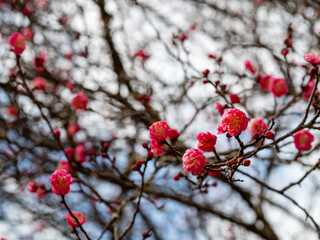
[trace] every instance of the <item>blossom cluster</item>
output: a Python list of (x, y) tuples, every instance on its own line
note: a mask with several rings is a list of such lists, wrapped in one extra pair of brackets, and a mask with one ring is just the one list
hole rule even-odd
[(173, 129), (169, 127), (166, 121), (160, 121), (153, 123), (149, 128), (149, 135), (151, 144), (151, 148), (155, 154), (160, 155), (162, 154), (164, 150), (163, 146), (165, 141), (167, 137), (171, 139), (172, 140), (174, 140), (178, 138), (180, 134), (176, 129)]
[(270, 75), (264, 75), (260, 80), (260, 82), (259, 82), (262, 89), (263, 90), (271, 92), (275, 97), (280, 97), (288, 93), (288, 88), (285, 79), (279, 78), (275, 78)]

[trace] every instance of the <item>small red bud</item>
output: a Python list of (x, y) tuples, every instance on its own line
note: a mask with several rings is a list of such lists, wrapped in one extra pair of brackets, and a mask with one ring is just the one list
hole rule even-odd
[(231, 161), (230, 159), (230, 164), (236, 164), (237, 163), (236, 159), (232, 159)]
[(210, 71), (211, 70), (207, 69), (203, 71), (203, 77), (207, 77), (210, 72)]
[(216, 59), (219, 64), (222, 60), (222, 56), (220, 56)]
[(209, 59), (210, 58), (215, 58), (213, 54), (211, 54), (211, 53), (207, 55)]
[(310, 68), (308, 73), (309, 75), (313, 75), (317, 74), (318, 70), (318, 67), (317, 66), (313, 66), (311, 67)]
[(152, 159), (154, 154), (152, 153), (154, 152), (149, 151), (148, 154), (148, 159), (151, 160)]
[(235, 104), (240, 103), (240, 97), (236, 94), (231, 94), (230, 97), (231, 104)]
[(15, 79), (16, 78), (16, 74), (13, 72), (11, 72), (9, 76), (11, 78)]
[(262, 78), (263, 77), (259, 74), (258, 74), (255, 79), (255, 80), (258, 84)]
[(142, 145), (142, 147), (148, 149), (148, 143), (147, 142), (143, 142)]
[(180, 179), (180, 175), (178, 174), (176, 175), (174, 175), (173, 178), (176, 182), (177, 181)]
[(250, 160), (246, 159), (244, 161), (243, 159), (242, 165), (248, 167), (246, 166), (250, 166), (251, 162)]
[(224, 92), (227, 88), (227, 85), (225, 84), (221, 84), (221, 88)]
[(102, 152), (107, 152), (110, 145), (109, 143), (103, 143), (103, 145), (101, 151)]
[(203, 84), (205, 84), (209, 82), (208, 80), (203, 80)]
[(61, 132), (60, 134), (60, 130), (56, 129), (53, 131), (53, 132), (55, 136), (57, 136), (59, 139)]
[(179, 38), (181, 38), (179, 39), (183, 42), (188, 38), (186, 34), (182, 33)]
[(74, 153), (74, 149), (70, 148), (67, 148), (66, 150), (65, 148), (65, 152), (68, 157), (68, 158), (72, 157)]
[(281, 54), (285, 56), (289, 53), (289, 50), (287, 48), (283, 48), (285, 49), (282, 49)]
[(287, 46), (288, 48), (292, 47), (292, 38), (287, 38), (284, 42)]
[(142, 235), (144, 239), (151, 237), (152, 234), (147, 232), (143, 232)]
[(273, 139), (274, 137), (274, 133), (270, 131), (268, 131), (265, 133), (265, 137), (268, 139)]
[(235, 164), (234, 164), (230, 167), (235, 170), (237, 169), (237, 165)]
[(141, 165), (145, 162), (141, 160), (137, 160), (136, 163), (136, 165)]

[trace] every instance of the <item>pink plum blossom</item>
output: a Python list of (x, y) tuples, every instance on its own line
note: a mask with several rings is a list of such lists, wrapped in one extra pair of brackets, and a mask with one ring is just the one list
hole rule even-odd
[(149, 128), (149, 133), (150, 139), (152, 139), (162, 141), (166, 139), (168, 137), (169, 133), (169, 129), (170, 129), (166, 121), (160, 121), (153, 123)]
[(14, 32), (16, 33), (12, 33), (11, 37), (10, 35), (9, 43), (13, 48), (14, 53), (19, 56), (20, 55), (22, 54), (26, 47), (26, 43), (24, 38), (22, 34), (18, 33)]
[(76, 95), (73, 99), (72, 98), (71, 105), (74, 109), (81, 110), (86, 110), (87, 106), (88, 100), (87, 96), (82, 92), (81, 92), (77, 94)]
[(222, 116), (224, 112), (224, 109), (221, 103), (220, 102), (216, 102), (216, 108), (220, 115)]
[(240, 103), (240, 97), (236, 94), (231, 94), (230, 96), (230, 100), (231, 104), (235, 104)]
[(73, 227), (79, 227), (79, 226), (76, 220), (77, 219), (80, 225), (83, 225), (86, 221), (86, 219), (83, 214), (79, 212), (74, 212), (73, 210), (72, 215), (73, 213), (74, 217), (69, 213), (66, 214), (65, 217), (67, 220), (67, 224), (68, 224)]
[(264, 75), (266, 76), (262, 77), (259, 83), (262, 89), (262, 90), (267, 91), (269, 88), (270, 83), (273, 78), (273, 77), (269, 75)]
[(313, 79), (311, 79), (307, 85), (306, 88), (302, 93), (303, 98), (306, 100), (308, 100), (309, 99), (311, 95), (315, 84), (315, 80)]
[(187, 149), (185, 153), (182, 158), (183, 162), (183, 166), (184, 170), (188, 173), (197, 174), (203, 171), (206, 164), (206, 159), (201, 150), (197, 149)]
[(314, 51), (309, 53), (305, 55), (304, 54), (304, 59), (308, 62), (312, 64), (319, 65), (320, 63), (320, 53), (316, 51)]
[(288, 90), (287, 85), (285, 80), (281, 78), (273, 78), (269, 86), (269, 90), (274, 96), (279, 97), (280, 97), (288, 93)]
[(209, 152), (213, 151), (214, 147), (216, 143), (216, 136), (211, 134), (210, 132), (205, 133), (203, 132), (202, 132), (197, 135), (197, 140), (199, 141), (198, 146), (199, 149), (203, 151)]
[(293, 135), (294, 139), (294, 143), (296, 147), (299, 151), (308, 151), (310, 150), (312, 146), (312, 142), (314, 141), (314, 136), (307, 130), (304, 129), (299, 131)]
[(244, 65), (248, 72), (252, 74), (255, 74), (256, 70), (256, 69), (250, 60), (245, 60), (244, 63)]
[(263, 118), (261, 117), (257, 117), (259, 118), (255, 118), (251, 119), (248, 125), (248, 129), (250, 134), (254, 137), (256, 135), (261, 136), (264, 130), (266, 130), (268, 127), (269, 126), (265, 123)]
[(159, 140), (151, 139), (151, 148), (155, 154), (160, 155), (162, 154), (164, 150), (163, 145), (164, 144), (158, 141)]
[(226, 132), (227, 132), (232, 136), (238, 136), (243, 131), (247, 128), (248, 123), (248, 119), (245, 113), (238, 109), (227, 109), (222, 116), (222, 120), (219, 125), (218, 128), (218, 134), (222, 134)]
[(74, 123), (73, 124), (69, 124), (67, 129), (68, 135), (72, 137), (80, 130), (81, 130), (80, 126), (78, 124)]
[(35, 89), (41, 90), (44, 91), (46, 89), (47, 85), (47, 80), (45, 78), (41, 77), (37, 77), (33, 79), (32, 83), (32, 87)]
[(57, 169), (63, 169), (67, 171), (67, 173), (70, 173), (71, 171), (71, 167), (68, 162), (67, 160), (62, 160), (64, 161), (60, 161), (58, 164)]
[(73, 180), (71, 176), (66, 170), (62, 169), (57, 169), (59, 170), (55, 170), (55, 171), (49, 179), (51, 184), (52, 184), (52, 192), (59, 196), (60, 194), (65, 195), (69, 193), (70, 191), (70, 186), (73, 182)]

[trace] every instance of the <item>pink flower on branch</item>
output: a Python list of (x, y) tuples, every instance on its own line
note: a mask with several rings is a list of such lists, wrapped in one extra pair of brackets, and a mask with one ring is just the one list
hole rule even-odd
[(85, 150), (84, 143), (79, 143), (76, 147), (74, 153), (74, 160), (80, 163), (82, 163), (86, 161), (86, 154)]
[[(216, 177), (220, 175), (221, 173), (221, 171), (209, 171), (208, 169), (208, 174), (212, 177)], [(213, 168), (215, 169), (221, 169), (221, 166), (217, 167)]]
[(220, 102), (216, 102), (216, 108), (220, 115), (222, 116), (224, 112), (224, 108)]
[(58, 164), (57, 169), (62, 169), (67, 171), (67, 173), (70, 173), (71, 171), (71, 167), (68, 162), (67, 160), (62, 160), (64, 161), (60, 161)]
[(33, 79), (32, 84), (33, 89), (37, 89), (40, 90), (45, 91), (45, 90), (47, 86), (47, 80), (45, 78), (39, 77), (37, 77)]
[(10, 116), (11, 117), (17, 117), (18, 115), (18, 109), (13, 105), (11, 105), (7, 107), (6, 111), (6, 115)]
[(26, 40), (32, 41), (33, 39), (34, 34), (32, 29), (30, 28), (23, 28), (22, 30), (22, 34)]
[(294, 139), (294, 143), (296, 148), (300, 151), (308, 151), (310, 150), (312, 146), (312, 142), (314, 141), (314, 136), (307, 130), (304, 129), (299, 131), (293, 135)]
[(139, 58), (142, 63), (146, 63), (144, 62), (150, 57), (148, 53), (143, 49), (141, 49), (143, 48), (139, 49), (135, 52), (134, 56), (135, 58)]
[(170, 129), (166, 121), (160, 121), (153, 123), (149, 128), (149, 135), (150, 139), (159, 140), (157, 141), (162, 141), (166, 139), (168, 137), (169, 133), (169, 129)]
[(304, 59), (308, 62), (315, 65), (319, 65), (320, 63), (320, 53), (318, 52), (314, 51), (309, 53), (305, 55), (304, 54)]
[(197, 140), (199, 141), (198, 146), (199, 149), (203, 151), (209, 152), (213, 151), (214, 147), (216, 143), (216, 136), (211, 134), (210, 132), (205, 133), (203, 132), (202, 132), (197, 135)]
[(256, 69), (250, 60), (245, 60), (244, 63), (244, 65), (247, 71), (252, 74), (255, 74), (256, 70)]
[(73, 99), (72, 98), (71, 105), (72, 107), (77, 110), (86, 110), (87, 106), (88, 100), (87, 96), (82, 92), (81, 92), (77, 94), (76, 95)]
[(81, 130), (80, 126), (78, 124), (74, 123), (75, 124), (69, 124), (67, 130), (69, 136), (73, 137), (77, 132)]
[(52, 186), (52, 192), (59, 196), (60, 194), (65, 195), (69, 193), (70, 191), (70, 186), (73, 182), (73, 180), (71, 176), (66, 170), (62, 169), (57, 169), (59, 170), (55, 170), (55, 171), (49, 179), (50, 182)]
[(180, 134), (176, 129), (170, 128), (169, 131), (168, 137), (172, 140), (173, 140), (177, 139), (180, 135)]
[(240, 97), (236, 94), (231, 94), (230, 96), (230, 100), (231, 104), (235, 104), (240, 103)]
[(26, 43), (24, 38), (22, 34), (18, 33), (14, 33), (10, 36), (9, 43), (13, 48), (14, 53), (19, 56), (20, 55), (22, 54), (26, 47)]
[(269, 91), (275, 96), (278, 97), (280, 97), (288, 93), (288, 90), (287, 85), (285, 80), (281, 78), (273, 78), (270, 83), (269, 87)]
[(311, 79), (307, 85), (306, 88), (302, 93), (303, 98), (306, 100), (308, 100), (309, 99), (311, 95), (315, 84), (315, 80), (313, 79)]
[(79, 227), (79, 226), (76, 220), (77, 219), (80, 225), (83, 225), (86, 221), (86, 219), (82, 213), (78, 212), (73, 212), (71, 213), (75, 216), (74, 217), (69, 213), (66, 214), (65, 217), (67, 220), (67, 224), (68, 224), (73, 227)]
[(44, 65), (46, 61), (46, 56), (44, 52), (40, 52), (34, 59), (33, 63), (35, 68), (36, 68), (37, 72), (43, 72), (45, 70), (45, 66)]
[(248, 123), (248, 119), (245, 113), (238, 109), (227, 109), (222, 116), (222, 120), (218, 126), (218, 134), (222, 134), (226, 132), (227, 132), (232, 136), (238, 136), (243, 131), (247, 128)]
[(255, 118), (251, 119), (248, 125), (249, 133), (254, 137), (256, 135), (261, 136), (264, 130), (266, 130), (268, 127), (269, 126), (265, 123), (263, 118), (261, 117), (257, 117), (259, 118)]
[(183, 166), (184, 170), (188, 173), (197, 174), (203, 171), (206, 164), (206, 159), (202, 152), (198, 149), (187, 149), (185, 153), (182, 158), (183, 162)]
[(273, 78), (271, 77), (273, 76), (268, 75), (264, 75), (266, 76), (262, 77), (259, 83), (262, 89), (262, 90), (267, 91), (269, 88), (270, 83)]
[(151, 148), (155, 154), (160, 155), (162, 154), (164, 150), (163, 145), (164, 144), (158, 141), (159, 140), (151, 139)]

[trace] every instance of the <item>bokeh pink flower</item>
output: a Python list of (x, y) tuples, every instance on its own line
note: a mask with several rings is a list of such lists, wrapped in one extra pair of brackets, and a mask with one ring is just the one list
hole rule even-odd
[(12, 33), (11, 37), (10, 35), (9, 43), (12, 47), (15, 54), (19, 56), (22, 54), (26, 47), (26, 43), (24, 38), (22, 34), (20, 33), (15, 33), (17, 32), (13, 33)]
[(76, 220), (77, 219), (80, 225), (83, 225), (86, 221), (86, 219), (82, 213), (73, 211), (72, 213), (74, 216), (74, 217), (69, 213), (66, 214), (65, 217), (67, 220), (67, 224), (73, 227), (79, 227), (79, 226)]
[(270, 83), (269, 87), (269, 91), (275, 96), (278, 97), (280, 97), (288, 93), (288, 90), (287, 85), (285, 80), (281, 78), (273, 78)]
[(269, 126), (265, 123), (263, 118), (261, 117), (257, 117), (259, 118), (255, 118), (251, 119), (248, 125), (248, 129), (250, 134), (254, 137), (256, 135), (261, 136), (264, 130), (266, 130), (268, 127)]
[(74, 98), (73, 98), (71, 102), (71, 106), (75, 109), (80, 110), (86, 110), (88, 102), (88, 99), (86, 95), (82, 92), (79, 92), (81, 93), (76, 94)]
[(307, 130), (304, 129), (299, 131), (293, 135), (294, 139), (294, 143), (296, 148), (300, 151), (308, 151), (310, 150), (312, 146), (312, 142), (314, 141), (314, 136)]

